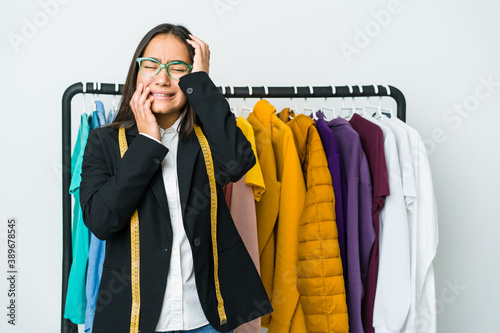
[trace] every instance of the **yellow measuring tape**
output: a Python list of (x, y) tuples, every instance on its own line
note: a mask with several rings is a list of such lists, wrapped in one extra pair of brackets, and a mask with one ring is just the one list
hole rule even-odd
[(218, 307), (218, 311), (221, 325), (226, 324), (227, 322), (223, 299), (221, 295), (218, 274), (218, 261), (217, 238), (217, 196), (212, 156), (208, 142), (200, 127), (195, 124), (194, 129), (202, 150), (205, 162), (210, 185), (211, 203), (211, 234), (213, 250), (214, 268), (214, 277)]
[[(212, 156), (208, 142), (200, 127), (195, 124), (194, 129), (202, 150), (209, 180), (211, 197), (211, 234), (213, 250), (214, 266), (214, 275), (216, 294), (218, 305), (218, 311), (221, 325), (226, 324), (227, 322), (223, 299), (220, 290), (218, 274), (217, 228), (217, 194), (215, 181), (214, 168)], [(136, 209), (131, 218), (131, 259), (132, 305), (130, 327), (130, 333), (138, 333), (140, 308), (140, 248), (138, 211)], [(125, 134), (125, 130), (122, 126), (119, 130), (119, 141), (121, 158), (123, 156), (128, 147)]]
[[(138, 333), (140, 308), (140, 249), (139, 226), (138, 212), (136, 208), (131, 218), (130, 230), (131, 232), (131, 265), (132, 299), (132, 304), (130, 326), (130, 333)], [(128, 148), (124, 127), (119, 128), (119, 143), (121, 156), (122, 158)]]

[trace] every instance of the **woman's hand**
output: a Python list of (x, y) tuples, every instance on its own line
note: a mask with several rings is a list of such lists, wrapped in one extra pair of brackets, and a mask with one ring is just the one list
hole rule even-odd
[(209, 71), (209, 67), (210, 53), (209, 46), (204, 42), (200, 39), (190, 34), (190, 39), (185, 40), (195, 49), (195, 56), (194, 54), (192, 73), (200, 71), (205, 71), (208, 75)]
[(154, 97), (150, 95), (150, 88), (148, 87), (144, 88), (143, 84), (140, 82), (137, 88), (130, 101), (130, 105), (135, 117), (136, 123), (138, 127), (138, 131), (141, 133), (147, 134), (159, 140), (161, 140), (158, 124), (156, 118), (152, 112), (150, 107)]

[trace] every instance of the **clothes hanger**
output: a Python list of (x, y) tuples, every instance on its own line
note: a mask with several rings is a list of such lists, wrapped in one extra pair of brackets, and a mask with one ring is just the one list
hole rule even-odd
[[(82, 118), (81, 116), (85, 114), (86, 114), (86, 97), (85, 99), (86, 93), (86, 82), (82, 82), (83, 86), (82, 103), (82, 112), (80, 118), (80, 119)], [(80, 142), (83, 142), (84, 138), (83, 129), (81, 132), (79, 129), (80, 137)], [(87, 116), (87, 120), (88, 122), (88, 118)], [(79, 126), (81, 126), (80, 124)]]
[[(316, 116), (314, 108), (308, 107), (307, 104), (307, 97), (304, 97), (304, 103), (303, 114), (306, 115), (307, 115), (306, 112), (309, 111), (310, 111), (313, 117), (313, 120), (317, 121), (317, 116)], [(314, 89), (309, 84), (309, 91), (311, 95), (314, 95)]]
[[(355, 107), (354, 98), (353, 99), (353, 114), (350, 116), (354, 115), (354, 111), (355, 112), (362, 116), (365, 115), (366, 115), (366, 111), (364, 107)], [(358, 85), (358, 87), (361, 95), (363, 92), (363, 87), (360, 85)]]
[[(290, 107), (289, 105), (290, 112), (293, 111), (298, 112), (297, 106), (296, 105), (293, 101), (293, 97), (290, 97)], [(295, 86), (293, 86), (294, 90), (294, 93), (296, 96), (297, 92), (297, 87)]]
[[(355, 107), (354, 104), (354, 97), (352, 97), (352, 106), (348, 107), (345, 104), (345, 97), (342, 97), (342, 106), (340, 110), (339, 116), (347, 120), (349, 120), (354, 112)], [(349, 91), (349, 92), (352, 96), (353, 93), (353, 89), (352, 86), (348, 85)]]
[[(92, 107), (93, 105), (92, 112), (93, 112), (97, 110), (96, 107), (95, 103), (96, 99), (96, 94), (94, 93), (96, 92), (92, 93)], [(95, 91), (96, 87), (96, 82), (93, 82), (93, 88)]]
[[(382, 99), (380, 96), (380, 110), (381, 114), (383, 114), (390, 118), (392, 118), (394, 115), (393, 110), (390, 108), (383, 108), (382, 105)], [(386, 89), (388, 97), (389, 96), (391, 95), (391, 91), (389, 85), (385, 85), (384, 88)]]
[[(96, 102), (98, 100), (100, 100), (100, 95), (95, 93), (92, 94), (93, 104), (93, 112), (97, 111)], [(100, 91), (101, 87), (99, 82), (93, 82), (93, 87), (94, 91), (96, 90)], [(97, 98), (96, 96), (97, 94)]]
[[(333, 119), (336, 118), (335, 109), (327, 106), (327, 97), (325, 97), (324, 100), (324, 105), (321, 109), (321, 112), (323, 116), (325, 121), (327, 121), (331, 120), (331, 119), (327, 119), (324, 112), (326, 109), (326, 111), (330, 111), (332, 114), (332, 120)], [(331, 86), (332, 88), (332, 94), (334, 95), (336, 94), (336, 90), (335, 86)]]
[(82, 114), (86, 113), (85, 96), (86, 96), (86, 84), (88, 83), (84, 82), (81, 84), (83, 84), (83, 88), (82, 101)]
[[(369, 108), (373, 108), (375, 111), (373, 114), (369, 115), (377, 119), (379, 119), (383, 116), (385, 115), (389, 118), (393, 117), (393, 113), (392, 109), (383, 107), (382, 96), (378, 96), (379, 101), (378, 105), (374, 106), (369, 106)], [(386, 90), (388, 95), (390, 95), (390, 90), (389, 86), (383, 86)], [(375, 94), (378, 94), (378, 87), (374, 85), (375, 89)]]
[[(231, 113), (232, 111), (235, 116), (235, 118), (238, 118), (236, 107), (232, 106), (231, 105), (230, 103), (230, 107)], [(233, 86), (229, 86), (231, 96), (235, 95), (234, 94), (234, 90)], [(228, 99), (228, 104), (229, 102), (229, 97)]]
[(117, 110), (117, 98), (119, 91), (119, 84), (117, 83), (115, 83), (115, 90), (116, 94), (113, 95), (113, 97), (112, 110), (108, 111), (111, 113)]
[(252, 111), (252, 109), (251, 108), (246, 106), (246, 98), (243, 98), (243, 104), (241, 108), (241, 116), (245, 118), (246, 120), (248, 117), (249, 116), (245, 116), (245, 110), (249, 115)]
[[(113, 95), (112, 110), (116, 110), (117, 106), (117, 94), (115, 94)], [(118, 93), (119, 91), (119, 84), (117, 83), (115, 83), (115, 92)]]
[[(269, 93), (268, 88), (267, 86), (263, 86), (266, 97), (267, 97)], [(261, 101), (263, 98), (264, 97), (260, 97)]]
[[(367, 99), (367, 103), (365, 106), (365, 110), (373, 109), (374, 110), (373, 112), (367, 111), (368, 115), (373, 117), (378, 118), (381, 116), (381, 109), (380, 111), (381, 103), (381, 96), (379, 96), (380, 101), (379, 105), (371, 105), (370, 102), (370, 98), (368, 95)], [(378, 95), (379, 91), (378, 86), (373, 84), (375, 95)]]
[(230, 110), (236, 118), (234, 107), (232, 106), (231, 105), (230, 101), (228, 97), (225, 97), (226, 93), (226, 89), (224, 85), (222, 85), (221, 88), (222, 90), (222, 94), (225, 98), (228, 103), (228, 104), (230, 108)]
[[(252, 109), (251, 108), (246, 106), (246, 97), (244, 97), (243, 100), (243, 104), (241, 108), (241, 116), (244, 116), (242, 117), (246, 118), (249, 116), (245, 116), (244, 112), (246, 111), (250, 114), (252, 111)], [(250, 96), (253, 95), (253, 90), (251, 86), (248, 86), (249, 94)]]

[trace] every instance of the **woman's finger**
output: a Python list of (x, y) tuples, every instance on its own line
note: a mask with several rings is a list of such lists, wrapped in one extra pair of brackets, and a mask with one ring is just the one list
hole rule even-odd
[(209, 52), (209, 49), (208, 44), (207, 44), (196, 36), (190, 35), (191, 41), (194, 43), (190, 43), (195, 49), (197, 48), (201, 51), (201, 55), (204, 57), (206, 57)]
[(139, 107), (143, 106), (150, 94), (150, 88), (148, 87), (146, 87), (142, 92), (139, 97), (137, 102)]
[(147, 115), (144, 116), (148, 117), (146, 116), (152, 116), (154, 117), (151, 110), (151, 106), (153, 99), (153, 97), (149, 96), (151, 97), (148, 97), (144, 104), (144, 108), (149, 111)]
[(186, 40), (195, 50), (195, 51), (200, 49), (200, 45), (195, 40), (191, 39), (186, 39)]
[(202, 71), (209, 72), (209, 68), (210, 52), (207, 44), (200, 39), (192, 35), (189, 35), (191, 39), (187, 39), (187, 41), (195, 50), (195, 54), (193, 60), (193, 67), (192, 72)]
[(204, 41), (199, 38), (195, 36), (190, 34), (191, 35), (189, 35), (191, 39), (198, 43), (204, 48), (208, 46)]
[(141, 89), (142, 89), (142, 83), (140, 83), (136, 88), (136, 89), (133, 94), (131, 99), (132, 100), (130, 101), (135, 103), (136, 100), (138, 95), (139, 94)]
[(142, 92), (142, 88), (143, 86), (141, 82), (137, 87), (133, 95), (132, 96), (130, 103), (129, 103), (133, 112), (136, 117), (138, 116), (137, 111), (138, 113), (137, 106), (137, 102), (138, 98)]
[(146, 102), (150, 96), (149, 94), (150, 90), (147, 86), (144, 90), (142, 85), (144, 84), (140, 83), (137, 88), (130, 103), (131, 108), (134, 114), (135, 118), (137, 122), (142, 122), (143, 120), (147, 120), (152, 113), (150, 109), (150, 104), (151, 106), (152, 101), (149, 102), (149, 106), (145, 106)]

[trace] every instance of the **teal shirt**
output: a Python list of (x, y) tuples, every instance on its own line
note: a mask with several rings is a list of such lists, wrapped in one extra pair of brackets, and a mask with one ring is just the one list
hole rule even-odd
[(84, 224), (80, 204), (79, 189), (81, 178), (82, 165), (84, 150), (90, 129), (88, 116), (84, 112), (81, 117), (81, 121), (77, 141), (72, 159), (72, 178), (69, 191), (74, 197), (73, 224), (72, 236), (73, 254), (73, 260), (70, 272), (66, 300), (64, 317), (76, 324), (83, 324), (85, 320), (86, 297), (85, 288), (86, 275), (90, 236), (88, 228)]
[[(84, 135), (83, 130), (84, 132), (84, 126), (80, 126), (78, 132), (77, 139), (74, 147), (72, 157), (71, 155), (71, 179), (73, 179), (72, 176), (73, 177), (79, 156), (85, 144), (84, 142), (83, 147), (82, 146), (82, 139)], [(73, 219), (72, 234), (72, 249), (75, 249), (76, 229), (74, 221)], [(77, 213), (77, 209), (76, 204), (73, 211), (73, 214)], [(84, 113), (81, 118), (85, 117), (85, 119), (89, 119), (88, 118), (86, 113)]]

